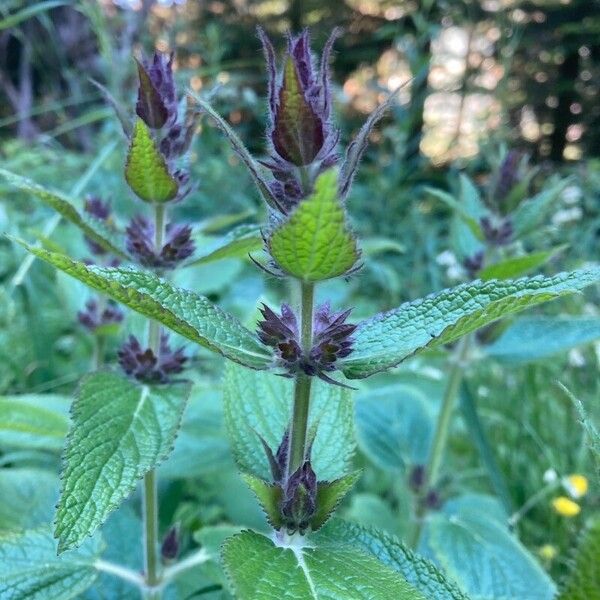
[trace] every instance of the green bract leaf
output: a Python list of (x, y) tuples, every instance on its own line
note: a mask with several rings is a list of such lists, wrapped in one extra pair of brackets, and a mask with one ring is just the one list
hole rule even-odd
[(10, 468), (0, 470), (0, 531), (13, 530), (13, 531), (31, 528), (47, 523), (51, 520), (55, 504), (58, 497), (58, 479), (56, 475), (45, 470), (34, 468)]
[(500, 598), (526, 598), (530, 600), (552, 600), (556, 589), (549, 577), (506, 526), (492, 517), (488, 505), (484, 504), (478, 509), (470, 499), (465, 504), (456, 499), (445, 511), (429, 516), (424, 533), (424, 545), (435, 561), (468, 594), (479, 600), (496, 600)]
[(47, 600), (52, 599), (69, 600), (77, 597), (93, 583), (97, 576), (94, 564), (102, 549), (102, 542), (97, 538), (88, 541), (78, 550), (57, 557), (56, 544), (49, 529), (43, 528), (16, 533), (8, 533), (0, 534), (0, 598), (8, 600)]
[(558, 600), (600, 600), (600, 571), (599, 567), (600, 547), (600, 519), (596, 519), (584, 534), (578, 548), (574, 563)]
[(412, 585), (429, 600), (468, 600), (467, 596), (429, 561), (405, 547), (401, 541), (386, 532), (372, 528), (368, 528), (335, 518), (314, 536), (318, 544), (326, 541), (332, 544), (347, 545), (373, 556), (396, 571), (400, 573), (407, 582)]
[(278, 529), (283, 525), (281, 514), (280, 506), (282, 499), (282, 487), (269, 483), (260, 478), (248, 473), (242, 473), (242, 477), (244, 481), (255, 495), (263, 510), (269, 523), (273, 528)]
[(536, 252), (522, 256), (510, 258), (491, 265), (483, 269), (478, 273), (478, 277), (484, 281), (494, 279), (507, 279), (521, 276), (543, 265), (563, 250), (565, 245), (545, 251)]
[(319, 176), (315, 184), (315, 191), (307, 198), (302, 200), (290, 216), (269, 235), (267, 242), (270, 254), (282, 270), (290, 275), (306, 281), (319, 281), (343, 275), (353, 268), (360, 255), (354, 236), (348, 227), (344, 208), (338, 196), (337, 175), (336, 170), (329, 170)]
[(330, 482), (318, 482), (316, 502), (316, 511), (310, 521), (311, 531), (317, 531), (327, 522), (343, 499), (358, 480), (361, 474), (361, 470), (350, 474)]
[(244, 531), (226, 541), (222, 550), (223, 562), (236, 598), (240, 600), (397, 600), (425, 600), (425, 596), (419, 593), (396, 572), (370, 555), (347, 546), (327, 543), (320, 544), (316, 547), (301, 547), (300, 538), (292, 540), (289, 547), (279, 547), (270, 539), (252, 531)]
[(90, 374), (82, 380), (72, 411), (73, 422), (66, 447), (61, 494), (56, 516), (56, 536), (59, 540), (59, 553), (81, 544), (135, 488), (139, 479), (166, 458), (172, 448), (190, 390), (190, 384), (176, 384), (153, 386), (137, 384), (116, 373), (100, 372)]
[(86, 265), (62, 255), (36, 248), (18, 241), (35, 255), (84, 283), (147, 317), (155, 320), (190, 340), (232, 360), (254, 369), (268, 368), (272, 360), (271, 352), (260, 343), (255, 335), (247, 329), (232, 315), (220, 309), (204, 297), (184, 289), (176, 288), (153, 274), (129, 268), (106, 268)]
[(403, 360), (419, 351), (447, 343), (502, 317), (567, 294), (574, 293), (600, 280), (600, 268), (588, 267), (577, 271), (562, 273), (552, 277), (541, 277), (485, 282), (477, 281), (446, 290), (412, 302), (405, 303), (398, 308), (378, 315), (359, 324), (354, 337), (354, 352), (341, 362), (341, 368), (348, 378), (362, 378), (395, 366)]
[[(293, 381), (270, 373), (253, 371), (230, 364), (226, 367), (223, 395), (225, 420), (235, 458), (241, 470), (267, 480), (271, 479), (269, 464), (259, 436), (275, 451), (280, 443), (290, 420), (293, 391)], [(309, 419), (309, 430), (318, 427), (312, 450), (312, 465), (319, 480), (333, 480), (348, 472), (354, 451), (353, 418), (353, 409), (350, 390), (314, 380)]]
[(507, 328), (498, 339), (484, 349), (486, 355), (508, 363), (525, 363), (568, 351), (572, 348), (600, 339), (600, 319), (591, 317), (579, 317), (565, 316), (563, 317), (525, 317), (518, 319)]
[(14, 448), (61, 450), (68, 428), (68, 419), (66, 413), (60, 409), (66, 407), (61, 397), (48, 395), (23, 395), (15, 396), (0, 397), (0, 446)]
[(85, 235), (116, 256), (121, 258), (128, 259), (128, 255), (124, 248), (124, 243), (121, 235), (101, 220), (84, 213), (79, 213), (72, 201), (59, 192), (49, 190), (26, 178), (6, 170), (0, 168), (0, 174), (13, 186), (24, 192), (31, 194), (39, 200), (56, 211), (67, 220), (79, 228)]
[(247, 257), (248, 253), (261, 249), (263, 242), (259, 227), (255, 225), (240, 225), (226, 235), (203, 248), (200, 253), (196, 252), (196, 256), (194, 260), (186, 264), (186, 266), (193, 266), (199, 264), (204, 264), (215, 261), (228, 258)]
[(178, 183), (169, 172), (166, 162), (156, 146), (149, 129), (142, 120), (138, 119), (135, 123), (125, 169), (125, 177), (130, 187), (139, 198), (147, 202), (162, 203), (173, 199), (178, 193)]

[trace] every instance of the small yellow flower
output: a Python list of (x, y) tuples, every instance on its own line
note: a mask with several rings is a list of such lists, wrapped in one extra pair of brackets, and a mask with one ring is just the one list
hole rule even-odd
[(538, 552), (541, 558), (548, 561), (552, 561), (557, 555), (558, 551), (556, 547), (550, 544), (545, 544), (539, 548)]
[(589, 486), (587, 478), (583, 475), (579, 474), (573, 474), (563, 479), (563, 483), (564, 487), (572, 498), (576, 499), (580, 498), (586, 494)]
[(572, 517), (576, 516), (580, 513), (581, 509), (580, 505), (575, 502), (569, 498), (565, 496), (561, 496), (556, 498), (552, 501), (552, 505), (555, 511), (560, 515), (566, 517)]

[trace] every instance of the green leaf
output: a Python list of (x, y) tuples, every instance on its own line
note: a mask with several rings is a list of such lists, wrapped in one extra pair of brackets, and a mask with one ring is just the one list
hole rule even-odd
[(12, 468), (8, 469), (0, 469), (0, 531), (13, 530), (21, 530), (35, 527), (51, 521), (58, 494), (58, 479), (54, 474), (44, 470), (35, 468)]
[(577, 551), (573, 565), (561, 592), (557, 600), (600, 600), (600, 571), (598, 562), (600, 555), (600, 519), (596, 519), (584, 534)]
[(366, 391), (357, 398), (356, 411), (357, 434), (359, 446), (373, 463), (384, 470), (393, 471), (403, 470), (406, 465), (424, 464), (427, 460), (433, 432), (434, 418), (425, 394), (415, 387), (401, 384)]
[[(229, 363), (225, 372), (223, 396), (225, 421), (230, 438), (234, 456), (241, 470), (267, 480), (271, 479), (269, 464), (259, 437), (259, 434), (275, 452), (290, 422), (293, 392), (293, 381), (270, 373), (251, 371)], [(353, 408), (350, 390), (315, 380), (313, 384), (313, 389), (309, 417), (309, 429), (319, 426), (313, 445), (313, 467), (319, 480), (332, 480), (348, 473), (354, 451), (353, 418)]]
[(537, 277), (512, 280), (467, 283), (405, 304), (360, 323), (354, 336), (354, 352), (341, 362), (341, 368), (348, 378), (362, 378), (393, 367), (406, 358), (426, 348), (432, 348), (455, 340), (502, 317), (567, 294), (575, 293), (598, 281), (600, 277), (600, 268), (591, 266), (577, 271), (561, 273), (553, 277)]
[(82, 381), (72, 409), (73, 424), (66, 445), (61, 494), (56, 516), (56, 536), (59, 540), (59, 552), (78, 546), (88, 535), (92, 534), (135, 488), (139, 479), (165, 459), (171, 451), (190, 390), (190, 384), (176, 384), (153, 386), (137, 384), (118, 374), (107, 372), (97, 372), (86, 376)]
[(395, 537), (381, 530), (369, 528), (335, 518), (314, 536), (318, 543), (326, 541), (332, 544), (347, 545), (373, 556), (402, 575), (404, 579), (418, 590), (429, 600), (468, 600), (467, 596), (429, 561), (411, 550)]
[(425, 600), (424, 596), (407, 583), (397, 572), (365, 553), (346, 546), (324, 543), (315, 547), (301, 546), (297, 538), (286, 547), (277, 546), (271, 539), (251, 531), (244, 531), (226, 541), (222, 550), (223, 562), (235, 596), (240, 600), (333, 600)]
[(255, 334), (246, 329), (234, 316), (220, 309), (204, 297), (183, 289), (174, 287), (151, 273), (139, 271), (132, 268), (107, 268), (86, 265), (62, 255), (46, 251), (16, 240), (37, 256), (80, 281), (149, 318), (157, 321), (190, 340), (230, 359), (255, 369), (266, 369), (272, 361), (271, 352), (259, 342)]
[(538, 268), (550, 260), (567, 247), (565, 246), (561, 246), (549, 250), (536, 252), (522, 256), (509, 258), (488, 266), (483, 269), (478, 273), (478, 277), (485, 281), (493, 279), (507, 279), (521, 276)]
[(63, 399), (55, 400), (55, 405), (52, 404), (53, 397), (40, 395), (0, 396), (0, 445), (13, 448), (61, 450), (68, 428), (68, 418), (65, 412), (56, 407), (56, 403), (60, 404)]
[(457, 502), (453, 508), (430, 516), (424, 531), (424, 545), (436, 563), (457, 582), (464, 592), (480, 600), (496, 600), (500, 598), (526, 598), (530, 600), (550, 600), (554, 597), (555, 587), (549, 577), (506, 526), (490, 516), (490, 511), (483, 505), (477, 511), (472, 503), (463, 505)]
[(466, 206), (447, 192), (437, 189), (427, 187), (423, 190), (438, 199), (455, 212), (458, 217), (466, 224), (470, 231), (478, 240), (482, 241), (484, 238), (478, 219), (471, 214), (469, 212)]
[(32, 195), (45, 204), (53, 209), (68, 221), (78, 227), (85, 235), (116, 256), (128, 260), (128, 255), (124, 248), (124, 242), (121, 235), (101, 220), (85, 213), (80, 213), (75, 207), (73, 201), (59, 192), (49, 190), (39, 185), (33, 181), (4, 169), (0, 169), (0, 175), (6, 179), (9, 184), (24, 192)]
[(263, 246), (263, 241), (260, 232), (260, 228), (256, 225), (240, 225), (226, 235), (211, 244), (210, 243), (203, 247), (199, 254), (197, 251), (195, 259), (184, 266), (192, 266), (200, 264), (204, 264), (223, 259), (230, 258), (247, 257), (248, 254), (259, 249)]
[(53, 8), (70, 4), (70, 0), (49, 0), (45, 1), (39, 2), (8, 15), (0, 21), (0, 31), (10, 28), (14, 28), (22, 22), (44, 12), (48, 11)]
[(87, 541), (80, 549), (57, 557), (56, 544), (48, 527), (14, 533), (0, 533), (0, 598), (7, 600), (69, 600), (77, 597), (92, 585), (97, 576), (94, 564), (102, 549), (102, 542), (97, 538)]
[(512, 364), (524, 363), (541, 359), (557, 354), (566, 352), (572, 348), (590, 343), (600, 338), (600, 319), (591, 317), (575, 317), (571, 316), (553, 317), (523, 317), (516, 320), (506, 329), (498, 339), (484, 349), (485, 355)]
[(563, 191), (571, 182), (571, 178), (566, 178), (555, 183), (544, 189), (532, 198), (522, 201), (513, 213), (511, 217), (513, 224), (515, 235), (518, 238), (533, 232), (538, 225), (547, 217), (554, 203)]
[(327, 522), (343, 499), (356, 483), (360, 477), (362, 471), (357, 471), (330, 482), (318, 482), (316, 502), (316, 511), (310, 521), (310, 525), (313, 531), (317, 531)]
[(344, 208), (338, 196), (337, 173), (332, 169), (320, 175), (315, 184), (315, 191), (300, 203), (285, 222), (274, 229), (268, 237), (267, 242), (270, 254), (280, 267), (290, 275), (306, 281), (321, 281), (345, 274), (353, 267), (360, 255), (355, 238), (348, 226)]
[(269, 483), (260, 478), (248, 473), (242, 473), (241, 477), (255, 495), (262, 508), (269, 523), (275, 529), (280, 529), (283, 524), (280, 507), (282, 499), (282, 488), (277, 485)]
[(130, 187), (139, 198), (147, 202), (163, 203), (173, 199), (178, 193), (178, 183), (169, 172), (166, 162), (155, 143), (149, 129), (141, 119), (137, 119), (135, 123), (125, 169), (125, 178)]

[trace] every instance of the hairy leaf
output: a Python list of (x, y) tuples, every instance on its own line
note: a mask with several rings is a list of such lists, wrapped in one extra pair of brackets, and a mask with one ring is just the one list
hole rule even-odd
[(66, 447), (61, 494), (56, 516), (56, 536), (59, 540), (59, 553), (77, 546), (89, 535), (94, 532), (135, 488), (139, 479), (165, 459), (171, 451), (190, 390), (189, 383), (152, 386), (135, 383), (118, 374), (98, 371), (87, 376), (82, 380), (72, 411), (73, 421)]
[(281, 487), (277, 485), (269, 483), (260, 478), (248, 473), (242, 473), (242, 478), (256, 497), (269, 523), (273, 528), (278, 529), (282, 527), (283, 523), (280, 508), (283, 496), (282, 495), (283, 491)]
[(279, 547), (270, 539), (253, 531), (243, 531), (226, 541), (222, 550), (223, 562), (235, 596), (240, 600), (311, 600), (424, 600), (425, 596), (418, 592), (395, 571), (368, 554), (348, 546), (326, 543), (313, 547), (300, 545), (299, 540), (293, 540), (289, 547)]
[(171, 175), (164, 159), (153, 140), (149, 129), (141, 119), (137, 119), (135, 123), (125, 169), (125, 177), (130, 187), (138, 197), (147, 202), (162, 203), (173, 199), (177, 195), (178, 189), (177, 181)]
[(358, 480), (361, 474), (361, 470), (355, 472), (330, 482), (318, 482), (316, 504), (317, 510), (309, 522), (313, 532), (319, 530), (330, 518), (341, 502)]
[(589, 267), (577, 271), (561, 273), (553, 277), (538, 277), (510, 280), (467, 283), (405, 304), (360, 323), (354, 335), (355, 340), (353, 353), (341, 362), (343, 371), (348, 378), (362, 378), (393, 367), (406, 358), (424, 349), (441, 345), (455, 340), (502, 317), (567, 294), (575, 293), (600, 280), (600, 267)]
[(80, 213), (75, 207), (73, 201), (59, 192), (49, 190), (26, 178), (1, 168), (0, 175), (7, 180), (9, 184), (24, 192), (32, 195), (45, 204), (53, 209), (68, 221), (78, 227), (85, 235), (116, 256), (121, 258), (128, 259), (128, 255), (124, 248), (124, 243), (121, 235), (101, 220), (85, 213)]
[(334, 544), (347, 545), (371, 555), (401, 574), (406, 580), (427, 598), (433, 600), (468, 600), (468, 597), (431, 562), (404, 546), (402, 542), (390, 534), (380, 530), (365, 527), (335, 518), (315, 536), (318, 544), (325, 541)]
[(315, 184), (315, 191), (299, 204), (287, 220), (270, 233), (267, 242), (270, 254), (284, 271), (293, 276), (306, 281), (319, 281), (336, 277), (344, 274), (351, 270), (360, 255), (355, 238), (348, 226), (344, 208), (338, 196), (336, 171), (332, 169), (320, 175)]
[(81, 548), (57, 557), (56, 544), (48, 527), (37, 529), (11, 533), (0, 533), (0, 598), (7, 600), (69, 600), (77, 597), (92, 585), (97, 576), (94, 564), (102, 549), (103, 543), (97, 538), (87, 541)]
[(596, 519), (584, 534), (579, 545), (572, 568), (557, 600), (600, 600), (600, 571), (599, 567), (600, 549), (600, 519)]
[(581, 317), (565, 316), (551, 317), (523, 317), (516, 320), (503, 332), (501, 336), (490, 345), (485, 348), (485, 355), (489, 356), (508, 363), (524, 363), (537, 360), (560, 353), (566, 352), (572, 348), (592, 342), (600, 338), (600, 319), (592, 317)]
[(106, 268), (86, 265), (60, 254), (54, 253), (19, 242), (35, 255), (82, 282), (147, 317), (155, 320), (190, 340), (232, 360), (254, 369), (263, 369), (269, 366), (272, 360), (270, 351), (260, 343), (257, 337), (247, 329), (232, 315), (220, 309), (204, 297), (184, 289), (176, 288), (153, 274), (129, 268)]
[[(231, 364), (226, 367), (223, 394), (225, 420), (235, 458), (241, 470), (267, 480), (271, 478), (269, 464), (259, 436), (275, 451), (280, 443), (291, 418), (293, 390), (293, 381), (270, 373), (253, 371)], [(353, 410), (350, 390), (314, 380), (309, 418), (309, 429), (317, 429), (312, 451), (313, 467), (319, 480), (333, 480), (348, 472), (354, 451)]]

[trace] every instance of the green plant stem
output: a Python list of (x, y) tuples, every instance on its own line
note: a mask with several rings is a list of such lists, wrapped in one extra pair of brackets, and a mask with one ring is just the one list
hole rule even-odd
[[(288, 468), (288, 477), (298, 469), (304, 461), (305, 453), (312, 378), (300, 372), (296, 377), (295, 382), (292, 418), (290, 432)], [(312, 345), (313, 313), (314, 297), (314, 283), (301, 282), (301, 316), (300, 333), (302, 349), (306, 355), (310, 352)]]
[[(145, 580), (148, 588), (145, 594), (147, 600), (158, 600), (161, 596), (161, 592), (158, 586), (161, 580), (159, 553), (158, 524), (159, 517), (158, 510), (157, 476), (155, 470), (151, 470), (144, 476), (143, 487), (143, 511)], [(162, 249), (164, 234), (166, 213), (164, 204), (154, 204), (155, 246), (158, 252)], [(155, 356), (159, 355), (161, 330), (160, 325), (155, 320), (150, 320), (148, 324), (148, 344)]]
[[(445, 453), (452, 415), (455, 408), (461, 383), (464, 377), (465, 367), (470, 345), (470, 339), (468, 335), (460, 339), (453, 355), (451, 368), (446, 385), (433, 439), (433, 443), (426, 469), (426, 490), (433, 490), (437, 482), (440, 468)], [(426, 508), (422, 505), (417, 511), (417, 520), (411, 541), (412, 547), (417, 547), (421, 536), (423, 523), (426, 512)]]

